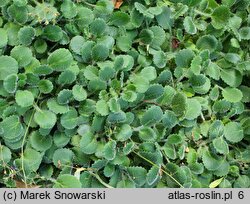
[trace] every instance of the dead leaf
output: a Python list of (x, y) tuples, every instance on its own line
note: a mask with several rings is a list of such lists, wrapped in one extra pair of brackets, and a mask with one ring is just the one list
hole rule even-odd
[(15, 182), (16, 184), (16, 188), (40, 188), (40, 186), (36, 185), (29, 184), (25, 185), (25, 183), (21, 181), (16, 180)]
[(123, 3), (123, 0), (113, 0), (114, 6), (115, 9), (119, 9)]

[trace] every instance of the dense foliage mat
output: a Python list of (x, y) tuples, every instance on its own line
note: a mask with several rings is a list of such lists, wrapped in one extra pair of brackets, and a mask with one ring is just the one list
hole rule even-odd
[(0, 0), (0, 182), (7, 187), (107, 187), (111, 188), (134, 187), (250, 187), (250, 112), (249, 108), (250, 96), (250, 0), (141, 0), (137, 1), (87, 0), (51, 0), (47, 1), (23, 0)]

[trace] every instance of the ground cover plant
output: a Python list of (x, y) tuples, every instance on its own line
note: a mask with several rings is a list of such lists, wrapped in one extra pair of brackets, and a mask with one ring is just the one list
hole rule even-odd
[(250, 187), (250, 113), (249, 109), (250, 95), (250, 0), (141, 0), (137, 1), (87, 0), (53, 0), (49, 1), (21, 0), (0, 0), (0, 182), (3, 187), (78, 187), (139, 188), (183, 187), (187, 188), (208, 187)]

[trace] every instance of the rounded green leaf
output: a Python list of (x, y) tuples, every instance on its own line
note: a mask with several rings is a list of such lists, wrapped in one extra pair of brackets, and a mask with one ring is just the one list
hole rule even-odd
[(68, 70), (66, 70), (62, 72), (59, 76), (57, 82), (58, 84), (63, 85), (72, 84), (76, 79), (76, 75), (74, 71)]
[(153, 56), (153, 61), (156, 66), (156, 67), (160, 68), (164, 68), (166, 66), (167, 60), (165, 53), (162, 51), (156, 51)]
[(153, 26), (149, 28), (154, 34), (154, 37), (151, 43), (150, 42), (150, 46), (152, 46), (154, 48), (159, 49), (160, 46), (164, 43), (166, 38), (166, 34), (164, 30), (159, 26)]
[(250, 184), (250, 178), (246, 175), (240, 175), (235, 181), (233, 187), (236, 188), (249, 188)]
[(114, 77), (115, 73), (115, 70), (112, 68), (108, 66), (106, 66), (99, 71), (99, 75), (101, 79), (106, 81)]
[(26, 5), (27, 4), (27, 0), (13, 0), (13, 2), (16, 6), (21, 7)]
[(155, 132), (152, 128), (148, 127), (144, 127), (140, 129), (139, 132), (139, 138), (143, 141), (155, 141), (157, 137), (157, 136)]
[(132, 130), (131, 126), (127, 124), (123, 124), (117, 131), (116, 135), (115, 133), (115, 138), (119, 141), (123, 141), (121, 142), (128, 140), (132, 135)]
[(229, 148), (227, 142), (222, 138), (224, 137), (219, 137), (213, 140), (213, 145), (217, 152), (221, 154), (228, 154), (229, 152)]
[(75, 3), (70, 0), (64, 0), (63, 3), (62, 3), (60, 8), (64, 17), (70, 19), (76, 16), (77, 14), (77, 5)]
[(72, 55), (69, 50), (62, 48), (56, 50), (52, 53), (51, 53), (48, 59), (48, 64), (56, 71), (63, 71), (69, 68), (73, 61), (73, 59)]
[(19, 30), (18, 35), (19, 42), (23, 45), (27, 46), (31, 44), (34, 38), (36, 33), (35, 34), (35, 29), (29, 26), (24, 26), (26, 27), (23, 27)]
[(47, 101), (47, 105), (48, 109), (56, 114), (63, 114), (69, 111), (69, 107), (66, 105), (61, 105), (55, 100), (57, 99), (52, 98)]
[(44, 136), (40, 135), (38, 131), (34, 131), (30, 136), (29, 138), (32, 148), (33, 148), (38, 151), (45, 151), (49, 149), (52, 145), (52, 140), (51, 136)]
[(18, 78), (16, 74), (12, 74), (12, 75), (7, 76), (4, 81), (3, 84), (5, 90), (9, 93), (15, 93), (15, 92), (17, 88), (17, 86)]
[(9, 15), (18, 23), (23, 24), (27, 22), (28, 18), (28, 10), (26, 6), (19, 6), (21, 7), (14, 5), (16, 4), (13, 4), (7, 8), (9, 9), (7, 10), (8, 14)]
[(82, 186), (80, 181), (74, 176), (67, 174), (63, 174), (59, 176), (55, 182), (55, 185), (54, 183), (53, 188), (81, 188), (81, 186)]
[(188, 49), (184, 49), (180, 51), (176, 54), (175, 61), (176, 65), (179, 67), (187, 67), (185, 68), (189, 67), (190, 64), (194, 56), (194, 54), (192, 50)]
[(52, 82), (48, 80), (40, 80), (38, 84), (38, 89), (39, 87), (40, 92), (45, 94), (50, 93), (53, 89), (54, 87)]
[(128, 179), (124, 179), (118, 182), (116, 187), (119, 188), (135, 188), (135, 183), (132, 181)]
[(82, 6), (78, 6), (77, 8), (77, 12), (76, 21), (77, 25), (81, 28), (85, 28), (87, 26), (94, 20), (94, 16), (93, 11), (87, 8)]
[(92, 59), (92, 48), (94, 47), (95, 43), (92, 41), (87, 41), (84, 43), (83, 44), (81, 48), (81, 56), (84, 62), (87, 63), (91, 61)]
[(234, 87), (238, 87), (241, 84), (242, 80), (242, 75), (238, 70), (232, 69), (222, 69), (221, 72), (221, 78), (224, 82), (230, 86)]
[(71, 50), (75, 53), (80, 55), (81, 53), (81, 49), (85, 41), (85, 39), (81, 36), (77, 35), (79, 36), (75, 36), (71, 39), (70, 44), (70, 46), (69, 44)]
[(105, 31), (107, 26), (105, 21), (103, 19), (99, 18), (95, 19), (90, 25), (90, 32), (93, 34), (98, 36), (104, 34)]
[(127, 142), (123, 148), (123, 153), (126, 155), (130, 154), (133, 150), (135, 146), (134, 142), (128, 142), (128, 144)]
[(178, 94), (175, 94), (172, 100), (172, 108), (173, 112), (177, 115), (175, 116), (182, 116), (186, 113), (187, 107), (187, 97), (181, 93), (176, 93)]
[(108, 142), (104, 145), (103, 150), (104, 158), (108, 160), (113, 160), (115, 158), (116, 154), (116, 141), (112, 140)]
[(192, 99), (187, 99), (187, 108), (185, 116), (186, 119), (191, 120), (196, 119), (201, 113), (201, 105), (199, 101), (197, 99), (191, 98)]
[(177, 125), (178, 123), (178, 119), (174, 113), (174, 112), (167, 110), (163, 116), (162, 121), (162, 122), (165, 128), (166, 127), (170, 129)]
[(57, 97), (57, 101), (60, 105), (69, 103), (69, 102), (72, 97), (72, 91), (67, 89), (64, 89), (60, 91)]
[(226, 139), (231, 142), (234, 143), (240, 142), (244, 137), (243, 129), (240, 124), (241, 123), (235, 122), (230, 122), (225, 125), (225, 129), (224, 134)]
[(32, 60), (33, 55), (31, 49), (27, 47), (23, 46), (18, 46), (14, 47), (11, 51), (11, 56), (16, 59), (19, 65), (19, 66), (23, 67), (28, 65)]
[(211, 171), (217, 170), (219, 168), (223, 161), (221, 157), (216, 157), (211, 154), (208, 150), (206, 150), (203, 152), (202, 159), (203, 163), (206, 168)]
[(132, 79), (132, 81), (135, 87), (136, 87), (136, 91), (140, 93), (145, 93), (149, 87), (149, 83), (148, 79), (142, 76), (134, 76)]
[(0, 49), (6, 46), (8, 42), (8, 38), (7, 31), (5, 29), (1, 28), (0, 29), (0, 40), (1, 38), (0, 45)]
[(130, 50), (133, 42), (131, 36), (127, 35), (123, 35), (123, 36), (118, 37), (116, 41), (117, 46), (121, 51), (126, 52)]
[(18, 65), (17, 61), (13, 58), (9, 56), (0, 56), (0, 80), (2, 80), (6, 79), (9, 75), (16, 74), (18, 73)]
[(108, 116), (107, 121), (110, 123), (121, 123), (126, 121), (126, 114), (123, 112), (113, 112), (115, 113), (110, 113)]
[(149, 67), (145, 67), (141, 70), (140, 74), (141, 76), (146, 78), (147, 80), (151, 81), (155, 79), (156, 79), (157, 75), (155, 67), (151, 66), (147, 66)]
[(42, 128), (46, 129), (50, 129), (53, 128), (56, 123), (57, 119), (55, 114), (52, 112), (48, 110), (37, 110), (34, 115), (34, 119), (37, 124)]
[(139, 37), (141, 42), (145, 44), (149, 44), (153, 41), (154, 35), (153, 31), (152, 31), (148, 29), (144, 29), (140, 32)]
[(67, 129), (73, 129), (77, 126), (78, 122), (78, 114), (76, 110), (74, 109), (73, 109), (69, 111), (68, 112), (63, 114), (61, 117), (60, 121), (62, 126)]
[(184, 20), (184, 23), (183, 24), (186, 32), (190, 34), (196, 34), (197, 30), (195, 25), (191, 17), (190, 16), (186, 16)]
[(239, 87), (239, 88), (243, 95), (242, 102), (246, 102), (244, 103), (250, 102), (250, 87), (244, 86), (245, 85)]
[(188, 164), (195, 163), (197, 160), (198, 155), (197, 154), (196, 150), (192, 148), (189, 148), (189, 150), (186, 156), (186, 159)]
[(229, 62), (234, 63), (232, 64), (237, 64), (241, 59), (241, 58), (238, 54), (234, 53), (228, 53), (225, 55), (225, 59)]
[(210, 125), (209, 132), (209, 136), (211, 139), (219, 137), (222, 135), (223, 135), (224, 131), (224, 126), (222, 122), (223, 121), (217, 120), (216, 120)]
[(223, 99), (224, 100), (221, 100), (215, 101), (214, 105), (212, 107), (214, 112), (223, 113), (228, 112), (231, 107), (231, 103)]
[[(12, 140), (4, 139), (5, 145), (7, 146), (12, 150), (20, 150), (21, 146), (22, 148), (23, 137), (20, 138)], [(23, 129), (23, 133), (24, 135), (24, 131)]]
[(27, 107), (32, 106), (34, 101), (34, 97), (32, 93), (30, 91), (24, 90), (26, 91), (20, 91), (20, 90), (16, 92), (15, 99), (18, 105), (22, 107)]
[(125, 90), (122, 94), (122, 99), (129, 102), (132, 102), (136, 100), (137, 96), (136, 92), (128, 90), (126, 92)]
[(224, 89), (223, 88), (222, 94), (225, 100), (226, 100), (233, 103), (240, 102), (243, 96), (242, 92), (238, 89), (236, 88), (232, 88), (228, 87)]
[(41, 76), (45, 75), (48, 75), (52, 73), (53, 71), (54, 70), (50, 67), (46, 65), (43, 65), (39, 66), (34, 69), (34, 73), (38, 75), (43, 75)]
[(48, 46), (47, 45), (46, 41), (42, 39), (37, 39), (34, 43), (34, 47), (37, 53), (41, 54), (46, 52)]
[(128, 71), (132, 69), (134, 65), (134, 58), (132, 56), (128, 55), (120, 55), (116, 57), (114, 65), (114, 69), (117, 70), (121, 70)]
[(151, 126), (155, 124), (161, 120), (163, 116), (163, 114), (162, 109), (158, 106), (151, 106), (143, 115), (141, 119), (141, 123), (142, 125)]
[(241, 39), (246, 40), (250, 40), (250, 27), (243, 27), (241, 28), (240, 28), (239, 32)]
[(220, 67), (215, 63), (211, 62), (207, 68), (206, 71), (206, 75), (207, 75), (216, 80), (219, 80), (220, 78)]
[(88, 154), (92, 154), (96, 152), (98, 145), (97, 141), (95, 137), (96, 136), (91, 133), (92, 132), (87, 132), (87, 133), (83, 135), (80, 141), (80, 148), (83, 153)]
[(0, 146), (0, 165), (3, 166), (10, 162), (12, 155), (11, 157), (11, 152), (9, 148), (5, 146), (1, 145)]
[(13, 115), (11, 116), (6, 118), (1, 122), (1, 126), (3, 138), (9, 140), (7, 141), (12, 141), (17, 139), (19, 140), (23, 134), (24, 129), (22, 125), (18, 116), (17, 115)]
[(64, 168), (64, 165), (70, 165), (72, 162), (74, 154), (73, 153), (70, 149), (64, 148), (60, 148), (62, 149), (58, 149), (54, 152), (53, 157), (53, 163), (56, 167), (60, 168)]
[(220, 183), (219, 188), (232, 188), (232, 185), (230, 181), (224, 178), (222, 182)]
[(134, 5), (136, 10), (145, 17), (153, 19), (152, 18), (155, 16), (149, 12), (148, 13), (147, 7), (146, 7), (142, 4), (138, 2), (135, 2)]
[(117, 112), (121, 111), (121, 109), (120, 104), (116, 98), (111, 98), (108, 102), (109, 107), (111, 112)]
[(225, 160), (224, 159), (222, 163), (219, 167), (219, 168), (214, 171), (213, 170), (213, 174), (219, 177), (224, 176), (226, 176), (229, 172), (230, 168), (230, 164)]
[(53, 136), (53, 141), (56, 146), (56, 147), (61, 148), (67, 145), (69, 142), (71, 138), (62, 132), (56, 131)]
[(204, 171), (204, 167), (202, 163), (194, 162), (195, 163), (190, 163), (188, 166), (192, 172), (192, 173), (197, 174), (202, 174)]
[(212, 35), (205, 35), (201, 37), (197, 40), (196, 45), (198, 49), (203, 50), (207, 49), (211, 51), (213, 51), (217, 48), (218, 44), (218, 40)]
[(49, 41), (56, 42), (60, 41), (62, 39), (63, 35), (62, 29), (59, 26), (55, 25), (47, 25), (44, 29), (43, 33), (44, 37), (48, 39)]
[(223, 5), (221, 6), (217, 6), (219, 7), (215, 8), (212, 14), (212, 25), (217, 29), (221, 29), (227, 25), (230, 17), (230, 11), (228, 7)]
[(0, 7), (2, 7), (8, 4), (9, 0), (0, 0)]
[(42, 161), (42, 157), (41, 153), (38, 152), (33, 149), (29, 148), (25, 149), (25, 150), (23, 155), (21, 155), (21, 159), (19, 160), (23, 160), (24, 168), (25, 171), (30, 173), (31, 172), (35, 172), (39, 169), (39, 165), (40, 167)]
[(146, 179), (148, 184), (151, 185), (155, 183), (160, 176), (160, 169), (156, 166), (154, 166), (148, 171)]
[(110, 21), (113, 25), (118, 26), (123, 26), (127, 24), (128, 22), (129, 24), (130, 19), (129, 15), (126, 13), (121, 11), (117, 11), (116, 13), (115, 11), (111, 17)]
[(147, 173), (146, 169), (145, 169), (142, 167), (128, 167), (127, 170), (129, 174), (133, 180), (136, 184), (136, 185), (141, 186), (145, 184), (146, 182)]
[(96, 111), (102, 116), (107, 116), (109, 114), (109, 110), (108, 103), (104, 100), (99, 100), (96, 104)]
[(92, 56), (95, 61), (104, 61), (109, 55), (109, 50), (105, 45), (101, 44), (99, 44), (95, 45), (92, 49)]
[(172, 145), (165, 143), (164, 147), (163, 145), (163, 150), (166, 155), (169, 159), (176, 159), (177, 155), (176, 156), (176, 151), (174, 145)]
[(167, 143), (170, 144), (179, 144), (183, 142), (183, 137), (177, 134), (172, 134), (168, 136), (167, 139)]
[(82, 86), (78, 85), (74, 85), (72, 91), (73, 96), (75, 100), (80, 101), (84, 101), (87, 97), (87, 93), (86, 91)]

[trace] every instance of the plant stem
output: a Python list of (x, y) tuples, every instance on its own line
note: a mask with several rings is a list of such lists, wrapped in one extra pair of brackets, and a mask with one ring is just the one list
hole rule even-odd
[(89, 3), (83, 0), (79, 0), (76, 2), (81, 2), (91, 7), (95, 7), (95, 5)]
[(106, 187), (109, 188), (113, 188), (115, 187), (111, 186), (103, 181), (98, 174), (92, 173), (94, 172), (88, 172), (93, 176), (102, 184)]
[[(34, 109), (28, 123), (28, 125), (25, 131), (25, 133), (22, 141), (21, 150), (21, 165), (22, 171), (24, 178), (25, 188), (29, 187), (27, 185), (27, 181), (26, 174), (24, 168), (24, 144), (29, 131), (30, 126), (34, 116), (36, 108), (38, 108), (41, 112), (41, 110), (37, 105), (35, 101), (33, 106), (34, 108)], [(41, 93), (40, 92), (37, 98), (37, 103), (40, 97)]]
[(144, 157), (138, 153), (134, 151), (132, 152), (134, 153), (138, 156), (146, 161), (152, 165), (158, 168), (164, 173), (168, 176), (174, 181), (182, 188), (183, 188), (185, 187), (170, 174), (160, 167), (151, 161)]
[(203, 16), (210, 17), (211, 17), (211, 14), (205, 13), (196, 9), (194, 9), (194, 12)]
[(25, 187), (25, 188), (29, 187), (27, 185), (27, 181), (26, 174), (24, 168), (24, 144), (29, 131), (29, 128), (31, 124), (35, 111), (34, 109), (31, 116), (27, 127), (22, 141), (21, 150), (21, 156), (22, 154), (21, 159), (21, 165), (24, 179)]

